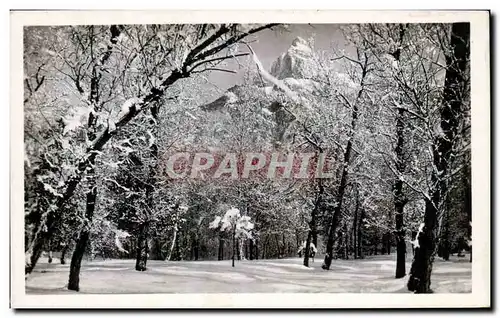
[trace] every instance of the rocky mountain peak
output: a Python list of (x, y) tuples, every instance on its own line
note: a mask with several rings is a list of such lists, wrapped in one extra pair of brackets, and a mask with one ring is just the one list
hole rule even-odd
[(272, 65), (270, 73), (278, 79), (292, 78), (299, 79), (308, 78), (312, 65), (312, 58), (313, 50), (308, 42), (300, 37), (298, 37), (293, 40), (291, 45), (286, 52), (281, 55)]

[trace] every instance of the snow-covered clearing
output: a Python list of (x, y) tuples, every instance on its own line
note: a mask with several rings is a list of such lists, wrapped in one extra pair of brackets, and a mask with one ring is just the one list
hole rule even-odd
[[(230, 260), (218, 261), (184, 261), (178, 262), (148, 261), (148, 270), (144, 272), (134, 271), (135, 260), (105, 260), (83, 261), (80, 281), (81, 293), (244, 293), (259, 292), (263, 293), (282, 292), (343, 293), (395, 293), (408, 292), (405, 286), (408, 278), (394, 279), (395, 263), (395, 254), (388, 256), (370, 256), (362, 260), (334, 260), (329, 272), (321, 269), (322, 258), (316, 258), (315, 263), (311, 263), (311, 268), (306, 268), (301, 265), (302, 260), (297, 258), (249, 261), (237, 261), (233, 269)], [(453, 256), (447, 263), (436, 257), (432, 278), (432, 289), (438, 293), (458, 293), (471, 292), (471, 265), (468, 261), (468, 257), (460, 258)], [(45, 294), (74, 293), (65, 289), (68, 279), (69, 265), (48, 264), (46, 259), (42, 259), (26, 282), (26, 293), (31, 294)], [(411, 259), (407, 259), (407, 271), (409, 271)]]

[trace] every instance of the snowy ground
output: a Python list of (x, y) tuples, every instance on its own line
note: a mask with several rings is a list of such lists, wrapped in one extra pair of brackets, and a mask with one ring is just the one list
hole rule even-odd
[[(330, 271), (321, 270), (321, 259), (316, 259), (311, 268), (306, 268), (301, 265), (302, 260), (298, 258), (250, 261), (237, 261), (233, 269), (230, 261), (188, 261), (176, 262), (148, 261), (148, 270), (144, 272), (134, 271), (134, 260), (96, 260), (83, 263), (80, 281), (81, 293), (243, 293), (256, 292), (269, 293), (273, 292), (350, 293), (372, 293), (376, 292), (389, 293), (409, 292), (405, 288), (407, 277), (394, 280), (395, 262), (395, 254), (388, 256), (371, 256), (363, 260), (334, 260)], [(436, 258), (432, 275), (432, 288), (436, 293), (458, 293), (471, 292), (471, 265), (468, 261), (468, 257), (460, 258), (453, 256), (448, 263)], [(71, 293), (66, 287), (70, 265), (48, 264), (46, 259), (42, 259), (26, 282), (26, 293), (31, 294), (48, 294)], [(407, 261), (407, 272), (410, 267), (410, 260)]]

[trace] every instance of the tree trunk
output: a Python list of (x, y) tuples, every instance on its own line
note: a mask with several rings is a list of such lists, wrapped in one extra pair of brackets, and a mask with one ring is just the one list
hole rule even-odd
[(43, 239), (39, 239), (34, 242), (33, 248), (30, 256), (30, 260), (29, 264), (26, 264), (25, 269), (25, 274), (31, 274), (36, 264), (42, 253), (43, 249), (44, 241)]
[(358, 256), (361, 260), (362, 259), (364, 258), (363, 243), (363, 233), (364, 221), (364, 217), (365, 213), (363, 208), (361, 208), (359, 220), (358, 231), (357, 237), (358, 239), (358, 245), (357, 243), (358, 251)]
[(396, 261), (396, 269), (395, 278), (400, 278), (406, 276), (406, 269), (405, 265), (406, 259), (406, 248), (404, 222), (404, 216), (403, 212), (406, 199), (401, 200), (402, 196), (402, 184), (399, 184), (399, 181), (396, 181), (395, 190), (395, 197), (396, 201), (395, 206), (395, 213), (396, 235), (397, 252)]
[[(415, 242), (417, 237), (417, 233), (419, 232), (413, 231), (411, 233), (411, 238), (412, 242)], [(413, 257), (415, 253), (415, 245), (416, 244), (412, 243), (412, 253)]]
[(261, 259), (266, 259), (267, 257), (267, 251), (268, 247), (269, 235), (266, 235), (266, 236), (262, 245), (262, 254)]
[(381, 251), (380, 249), (381, 255), (385, 255), (386, 249), (386, 234), (384, 234), (382, 235), (381, 244)]
[(466, 102), (468, 86), (466, 75), (466, 71), (469, 54), (470, 23), (453, 23), (452, 27), (450, 45), (452, 51), (451, 55), (444, 47), (447, 67), (446, 71), (442, 105), (440, 109), (441, 125), (442, 134), (436, 137), (432, 149), (434, 166), (432, 170), (431, 181), (432, 187), (429, 196), (426, 200), (423, 228), (418, 235), (419, 246), (415, 249), (415, 254), (411, 268), (408, 289), (417, 293), (430, 293), (432, 266), (435, 252), (437, 223), (439, 208), (445, 200), (447, 192), (446, 180), (450, 166), (449, 162), (453, 149), (453, 143), (460, 124), (459, 120), (462, 113), (462, 106)]
[(175, 242), (175, 253), (173, 259), (174, 261), (178, 261), (182, 260), (182, 256), (180, 252), (180, 248), (181, 240), (185, 238), (184, 237), (182, 234), (182, 231), (178, 231), (177, 236), (177, 238)]
[[(90, 232), (90, 227), (95, 209), (97, 194), (97, 189), (94, 182), (91, 182), (91, 187), (90, 191), (86, 194), (86, 216), (85, 222), (78, 238), (75, 249), (72, 256), (70, 267), (70, 272), (68, 286), (69, 290), (79, 291), (79, 278), (81, 266), (81, 262), (87, 246), (89, 242)], [(94, 175), (93, 169), (88, 175)]]
[(286, 237), (284, 232), (282, 235), (283, 251), (283, 257), (287, 257), (288, 255), (286, 240)]
[(236, 247), (237, 253), (237, 260), (240, 261), (241, 261), (241, 255), (242, 257), (241, 248), (241, 241), (242, 240), (238, 239), (237, 238), (236, 243), (237, 249)]
[[(396, 246), (397, 250), (395, 278), (400, 278), (406, 275), (405, 261), (406, 259), (406, 251), (404, 219), (404, 207), (408, 201), (403, 191), (403, 182), (399, 176), (397, 176), (394, 182), (393, 188), (394, 198)], [(404, 147), (405, 143), (405, 116), (403, 108), (399, 107), (397, 108), (396, 127), (396, 145), (395, 149), (396, 161), (396, 170), (401, 176), (406, 171), (406, 163)], [(399, 24), (399, 39), (400, 47), (403, 47), (403, 43), (406, 26)], [(398, 63), (400, 62), (401, 50), (399, 47), (395, 54), (393, 55)], [(400, 101), (400, 105), (402, 101), (400, 97)], [(398, 83), (398, 90), (400, 89)]]
[(335, 253), (336, 253), (338, 259), (339, 257), (342, 259), (344, 258), (343, 251), (344, 238), (342, 234), (343, 233), (337, 233), (337, 241)]
[(199, 258), (199, 241), (198, 236), (196, 233), (193, 238), (192, 244), (192, 248), (194, 255), (194, 259), (196, 262)]
[(391, 254), (392, 242), (392, 236), (390, 232), (388, 232), (386, 238), (386, 247), (387, 255), (390, 255)]
[[(146, 191), (146, 201), (150, 207), (154, 207), (153, 197), (152, 197), (155, 187), (154, 188), (158, 153), (158, 147), (155, 140), (156, 140), (158, 120), (159, 105), (157, 103), (150, 108), (151, 116), (149, 123), (153, 128), (148, 132), (152, 135), (152, 140), (150, 140), (149, 155), (152, 161), (148, 174), (147, 183), (144, 183), (144, 187)], [(135, 269), (138, 271), (147, 271), (147, 263), (149, 251), (148, 243), (150, 222), (153, 222), (149, 211), (145, 211), (144, 214), (145, 219), (139, 226), (139, 234), (137, 238), (136, 257), (136, 264)], [(171, 256), (169, 255), (169, 261)]]
[(254, 247), (254, 243), (253, 239), (250, 239), (249, 244), (249, 259), (252, 260), (253, 260)]
[(348, 260), (349, 258), (349, 234), (347, 230), (347, 225), (345, 225), (344, 228), (344, 249), (345, 259)]
[(469, 261), (472, 262), (472, 222), (471, 195), (470, 172), (470, 152), (467, 160), (466, 166), (464, 170), (464, 178), (463, 176), (465, 193), (464, 202), (464, 208), (465, 208), (469, 223), (467, 228), (467, 232), (468, 240), (470, 240), (469, 245), (470, 258)]
[(219, 241), (218, 256), (218, 260), (220, 261), (224, 259), (224, 240), (220, 237), (219, 236)]
[(352, 232), (353, 252), (354, 259), (357, 259), (359, 254), (358, 251), (358, 245), (357, 247), (358, 242), (357, 238), (358, 224), (358, 218), (359, 202), (358, 195), (356, 195), (356, 206), (355, 206), (353, 223)]
[(177, 225), (176, 223), (174, 226), (174, 232), (172, 241), (168, 256), (167, 260), (170, 261), (173, 254), (174, 249), (177, 239), (177, 234), (178, 230)]
[[(89, 242), (90, 232), (90, 228), (95, 208), (97, 193), (96, 175), (95, 174), (96, 154), (92, 154), (84, 161), (78, 165), (78, 170), (81, 172), (88, 170), (86, 177), (89, 181), (89, 190), (86, 197), (86, 216), (85, 223), (78, 239), (71, 261), (68, 289), (78, 291), (79, 289), (79, 279), (82, 257)], [(118, 38), (122, 32), (122, 28), (115, 25), (111, 25), (109, 30), (111, 34), (110, 43), (107, 50), (97, 62), (93, 64), (92, 71), (92, 75), (90, 78), (90, 91), (88, 91), (88, 102), (93, 111), (89, 113), (86, 130), (88, 139), (97, 148), (102, 148), (103, 144), (99, 146), (97, 142), (97, 126), (98, 119), (95, 114), (100, 113), (100, 81), (102, 77), (102, 67), (108, 60), (112, 52), (114, 45), (118, 42)], [(71, 196), (82, 177), (80, 175), (72, 180), (70, 177), (66, 193), (63, 195), (61, 205)], [(93, 28), (91, 25), (90, 48), (90, 55), (93, 56), (93, 45), (94, 37)], [(79, 86), (79, 92), (83, 94), (85, 92)], [(101, 134), (99, 138), (105, 137)]]
[(451, 244), (450, 246), (449, 235), (450, 235), (449, 230), (449, 213), (447, 208), (446, 207), (443, 211), (442, 223), (441, 230), (441, 234), (439, 240), (439, 245), (438, 250), (440, 255), (439, 255), (443, 260), (447, 261), (449, 260), (450, 252)]
[(236, 250), (235, 252), (236, 246), (235, 229), (236, 228), (233, 228), (232, 235), (232, 267), (236, 266), (235, 265), (235, 258)]
[(69, 290), (79, 291), (79, 278), (81, 266), (81, 262), (84, 254), (89, 237), (89, 231), (82, 231), (76, 244), (71, 261), (69, 278), (68, 287)]
[(277, 251), (277, 258), (281, 258), (282, 252), (280, 246), (279, 237), (278, 239), (278, 234), (274, 234), (276, 235), (273, 235), (275, 240)]
[(136, 257), (136, 263), (135, 267), (136, 271), (146, 271), (147, 267), (148, 251), (148, 234), (149, 226), (148, 222), (144, 222), (139, 225), (139, 233), (137, 238)]
[(326, 247), (326, 254), (322, 265), (322, 269), (329, 271), (333, 257), (333, 251), (335, 240), (335, 232), (336, 232), (340, 216), (342, 203), (347, 181), (347, 166), (350, 155), (352, 144), (351, 140), (349, 140), (346, 150), (344, 158), (344, 163), (342, 175), (339, 188), (338, 189), (336, 197), (336, 204), (333, 215), (332, 220), (329, 227), (328, 236)]
[(244, 259), (248, 259), (250, 258), (249, 255), (249, 251), (247, 239), (246, 238), (243, 242), (245, 243), (243, 243), (244, 247)]
[[(365, 59), (363, 64), (361, 62), (362, 68), (360, 87), (356, 99), (352, 105), (352, 111), (351, 130), (350, 130), (342, 164), (342, 170), (340, 182), (335, 195), (335, 202), (336, 204), (333, 211), (333, 215), (331, 221), (328, 231), (328, 237), (326, 247), (326, 252), (323, 264), (322, 265), (322, 269), (329, 271), (333, 257), (333, 251), (336, 231), (341, 215), (342, 206), (345, 190), (347, 185), (348, 169), (351, 155), (354, 133), (355, 133), (358, 115), (358, 103), (364, 91), (364, 82), (367, 72), (368, 59), (366, 53), (364, 55)], [(358, 52), (358, 58), (360, 55), (359, 50)]]
[(404, 234), (404, 230), (402, 234), (398, 232), (397, 235), (397, 243), (396, 249), (397, 247), (396, 264), (396, 269), (395, 278), (400, 278), (405, 276), (406, 274), (406, 263), (405, 265), (406, 259), (406, 244)]
[[(46, 222), (43, 221), (43, 216), (39, 215), (38, 221), (37, 221), (33, 230), (33, 238), (31, 244), (32, 247), (26, 252), (29, 256), (29, 263), (25, 263), (25, 274), (28, 275), (32, 272), (36, 265), (43, 251), (43, 249), (46, 244), (51, 238), (53, 232), (54, 232), (56, 224), (56, 218), (60, 215), (53, 213), (46, 212)], [(61, 213), (64, 211), (58, 211)]]
[(303, 264), (304, 266), (309, 267), (309, 253), (308, 253), (310, 246), (312, 234), (313, 233), (309, 232), (306, 242), (306, 244), (304, 250), (302, 251), (304, 255), (304, 259)]
[(260, 240), (256, 240), (255, 243), (255, 260), (258, 260), (259, 258), (259, 244)]
[[(309, 230), (304, 251), (304, 263), (303, 261), (304, 266), (309, 267), (309, 251), (311, 247), (311, 241), (317, 249), (317, 215), (320, 209), (322, 202), (324, 191), (324, 187), (322, 181), (322, 179), (318, 179), (318, 190), (315, 202), (314, 207), (311, 213), (311, 219), (309, 223)], [(319, 153), (324, 152), (320, 149)]]
[(301, 237), (299, 237), (299, 232), (297, 228), (295, 231), (296, 246), (295, 250), (297, 251), (300, 247)]
[(60, 259), (60, 263), (64, 265), (66, 263), (65, 258), (67, 251), (68, 253), (69, 248), (69, 244), (65, 244), (67, 245), (64, 245), (63, 250), (62, 248)]
[[(417, 234), (418, 245), (415, 249), (414, 253), (414, 257), (410, 271), (410, 277), (408, 283), (408, 289), (417, 293), (431, 293), (431, 288), (430, 290), (432, 266), (434, 258), (436, 237), (437, 221), (437, 210), (434, 204), (431, 200), (426, 200), (425, 214), (424, 219), (424, 227)], [(437, 194), (433, 197), (437, 199)]]
[(313, 243), (316, 248), (318, 245), (318, 234), (317, 227), (315, 226), (313, 231), (311, 232), (312, 238), (312, 245)]

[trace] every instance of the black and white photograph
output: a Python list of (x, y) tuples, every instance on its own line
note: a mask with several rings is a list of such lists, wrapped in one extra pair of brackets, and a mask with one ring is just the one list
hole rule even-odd
[(147, 12), (114, 15), (110, 12), (15, 12), (10, 13), (13, 37), (11, 78), (13, 99), (10, 108), (20, 126), (12, 129), (11, 230), (11, 259), (13, 306), (57, 308), (94, 305), (102, 307), (283, 307), (490, 307), (489, 11), (431, 12), (320, 12), (316, 15), (284, 12), (254, 14), (241, 12), (230, 15)]

